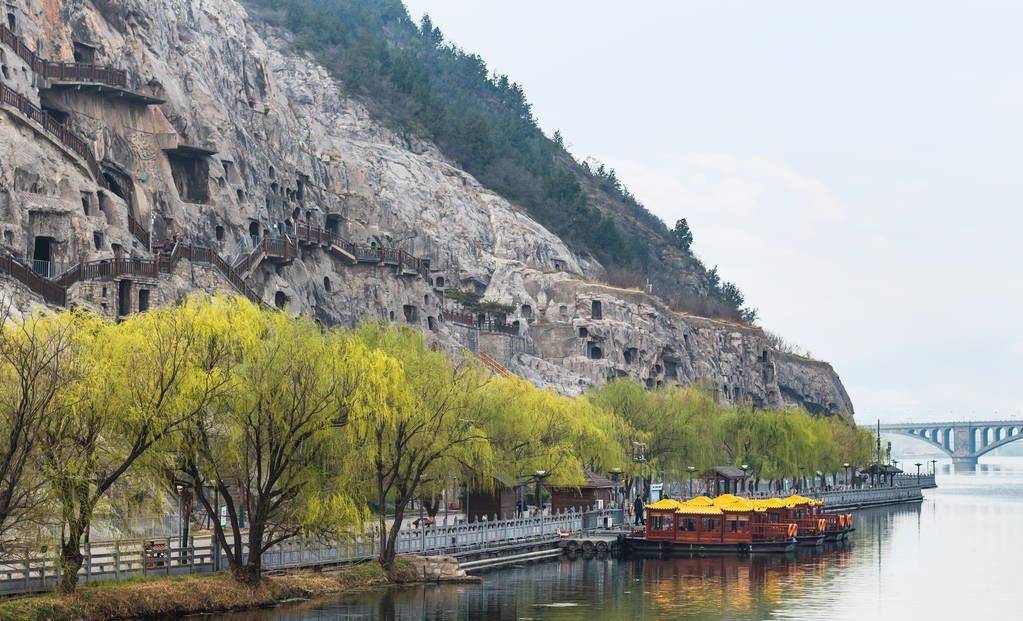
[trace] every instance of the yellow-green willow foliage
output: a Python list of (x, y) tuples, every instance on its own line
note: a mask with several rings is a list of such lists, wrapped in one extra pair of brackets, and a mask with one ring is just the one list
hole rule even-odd
[(195, 301), (181, 310), (199, 310), (200, 362), (211, 362), (218, 370), (219, 388), (202, 411), (186, 419), (177, 446), (183, 475), (190, 481), (193, 493), (209, 514), (218, 514), (215, 497), (227, 515), (227, 526), (214, 519), (215, 538), (226, 551), (232, 572), (244, 582), (258, 583), (263, 552), (275, 544), (300, 535), (339, 535), (361, 525), (365, 518), (356, 494), (337, 462), (342, 460), (341, 443), (334, 427), (340, 416), (338, 387), (347, 367), (361, 364), (348, 350), (346, 341), (321, 331), (312, 321), (258, 310), (242, 298)]
[[(380, 562), (389, 567), (394, 559), (397, 539), (406, 507), (412, 500), (444, 485), (452, 473), (471, 468), (485, 476), (490, 473), (494, 457), (484, 418), (483, 392), (488, 377), (477, 364), (451, 364), (443, 353), (427, 347), (421, 334), (407, 328), (368, 324), (357, 329), (354, 336), (366, 347), (377, 351), (366, 365), (353, 365), (351, 378), (344, 382), (349, 394), (343, 429), (351, 446), (346, 457), (361, 475), (377, 506), (381, 543)], [(388, 499), (394, 503), (394, 523), (388, 527), (384, 517)]]
[(711, 393), (698, 387), (666, 387), (649, 392), (632, 380), (618, 380), (592, 391), (589, 396), (595, 404), (612, 412), (628, 426), (626, 451), (636, 442), (645, 444), (645, 457), (651, 469), (661, 473), (666, 479), (684, 480), (687, 467), (694, 466), (698, 471), (712, 465), (747, 465), (754, 479), (815, 479), (817, 470), (823, 473), (839, 473), (842, 463), (865, 464), (870, 457), (871, 436), (836, 418), (812, 416), (803, 410), (764, 410), (717, 404)]
[(548, 473), (548, 483), (563, 487), (582, 485), (584, 481), (583, 466), (600, 469), (604, 463), (618, 464), (623, 462), (614, 418), (607, 413), (598, 409), (586, 398), (569, 398), (548, 390), (537, 389), (533, 384), (520, 378), (493, 378), (487, 385), (484, 394), (484, 423), (496, 460), (495, 469), (505, 477), (516, 481), (527, 478), (542, 470)]
[[(695, 387), (648, 390), (631, 381), (615, 381), (582, 397), (565, 397), (517, 378), (494, 378), (471, 356), (456, 360), (426, 343), (422, 334), (404, 327), (370, 324), (354, 330), (327, 330), (311, 321), (261, 309), (242, 298), (195, 296), (175, 306), (149, 311), (115, 324), (80, 311), (39, 316), (0, 329), (0, 458), (6, 451), (20, 464), (17, 478), (0, 478), (17, 502), (0, 509), (0, 535), (43, 507), (59, 526), (62, 588), (73, 590), (83, 558), (80, 547), (98, 509), (160, 499), (160, 490), (181, 485), (208, 515), (226, 515), (226, 521), (214, 520), (214, 539), (226, 552), (236, 577), (249, 583), (258, 580), (260, 554), (275, 543), (297, 536), (342, 537), (363, 530), (374, 511), (381, 543), (380, 563), (390, 566), (406, 508), (413, 499), (435, 498), (454, 480), (486, 488), (496, 478), (525, 479), (542, 469), (550, 474), (548, 482), (562, 487), (581, 484), (586, 469), (605, 474), (620, 468), (629, 475), (684, 480), (687, 466), (702, 468), (717, 463), (749, 464), (756, 478), (808, 477), (817, 470), (834, 473), (842, 462), (864, 463), (872, 446), (865, 435), (837, 420), (813, 417), (801, 411), (773, 412), (719, 406), (711, 394)], [(641, 472), (631, 457), (634, 443), (644, 444), (646, 461)], [(25, 443), (3, 445), (12, 435)]]
[(624, 444), (620, 449), (631, 457), (621, 468), (631, 474), (639, 474), (637, 465), (630, 459), (635, 456), (635, 443), (642, 444), (646, 467), (644, 474), (648, 477), (654, 469), (670, 479), (683, 480), (688, 466), (702, 467), (712, 465), (719, 454), (712, 440), (717, 416), (721, 410), (707, 392), (691, 387), (678, 387), (649, 391), (636, 382), (629, 380), (617, 380), (589, 393), (589, 398), (596, 406), (609, 412), (619, 419), (624, 432), (619, 438)]
[(116, 325), (83, 313), (73, 313), (75, 346), (79, 351), (76, 380), (62, 396), (61, 407), (42, 425), (47, 449), (42, 456), (42, 469), (58, 511), (61, 535), (62, 590), (74, 590), (83, 558), (79, 545), (91, 523), (95, 511), (116, 482), (143, 459), (153, 447), (181, 429), (189, 419), (205, 409), (224, 382), (218, 352), (210, 347), (208, 332), (202, 325), (203, 304), (196, 303), (144, 313)]
[(42, 475), (40, 451), (46, 451), (42, 425), (57, 412), (61, 405), (60, 398), (75, 379), (77, 353), (73, 341), (74, 318), (69, 314), (40, 313), (19, 321), (11, 320), (4, 308), (0, 313), (0, 558), (4, 557), (15, 541), (31, 536), (32, 525), (40, 519), (45, 497), (45, 480)]

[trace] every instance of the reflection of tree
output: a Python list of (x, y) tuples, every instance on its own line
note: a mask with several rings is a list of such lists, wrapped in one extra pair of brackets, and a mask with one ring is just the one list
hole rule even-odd
[(802, 550), (796, 555), (739, 558), (726, 556), (636, 560), (563, 560), (492, 572), (484, 576), (484, 585), (432, 585), (386, 590), (372, 590), (280, 609), (228, 617), (221, 621), (336, 621), (356, 618), (371, 621), (392, 621), (405, 618), (442, 621), (543, 619), (549, 621), (617, 621), (621, 619), (639, 619), (709, 621), (749, 621), (767, 618), (822, 589), (829, 590), (851, 561), (850, 548), (826, 548), (819, 550)]

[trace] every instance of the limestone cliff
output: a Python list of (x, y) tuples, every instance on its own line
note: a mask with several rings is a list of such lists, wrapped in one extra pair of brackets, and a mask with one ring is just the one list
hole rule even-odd
[[(333, 324), (350, 325), (365, 318), (414, 323), (445, 348), (485, 350), (518, 374), (571, 393), (612, 377), (630, 376), (653, 386), (668, 382), (704, 382), (717, 388), (722, 399), (774, 407), (794, 404), (851, 418), (852, 404), (830, 365), (773, 351), (760, 329), (673, 313), (652, 296), (586, 281), (596, 271), (591, 259), (575, 256), (561, 240), (447, 160), (433, 144), (384, 128), (319, 65), (292, 52), (278, 33), (263, 31), (234, 0), (7, 0), (0, 60), (4, 88), (0, 125), (0, 220), (5, 258), (0, 263), (3, 289), (22, 310), (34, 304), (82, 305), (115, 317), (174, 300), (194, 289), (234, 291)], [(476, 292), (514, 309), (505, 317), (467, 314), (445, 292), (452, 288)]]

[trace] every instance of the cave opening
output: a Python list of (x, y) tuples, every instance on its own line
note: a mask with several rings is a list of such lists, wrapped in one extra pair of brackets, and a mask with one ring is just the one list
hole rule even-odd
[(96, 63), (96, 49), (92, 46), (83, 42), (75, 41), (73, 44), (73, 55), (75, 62), (81, 63), (92, 64)]
[(172, 151), (166, 151), (172, 174), (179, 197), (182, 201), (195, 204), (206, 204), (209, 199), (209, 166), (205, 153), (199, 150), (179, 149)]

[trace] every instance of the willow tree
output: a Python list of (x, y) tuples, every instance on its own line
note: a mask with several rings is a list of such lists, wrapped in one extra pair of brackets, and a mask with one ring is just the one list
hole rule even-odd
[[(372, 324), (360, 327), (356, 332), (358, 364), (345, 366), (341, 400), (344, 438), (350, 447), (346, 457), (354, 473), (361, 477), (376, 506), (380, 547), (379, 562), (390, 570), (396, 555), (396, 545), (408, 503), (448, 479), (451, 473), (471, 467), (486, 473), (493, 459), (485, 430), (481, 391), (486, 377), (475, 364), (451, 365), (443, 354), (427, 347), (421, 334), (408, 329)], [(394, 504), (394, 520), (388, 526), (386, 512), (389, 500)]]
[(585, 432), (585, 422), (578, 416), (573, 400), (537, 388), (528, 381), (516, 377), (495, 378), (486, 385), (484, 402), (486, 431), (495, 459), (495, 470), (516, 480), (522, 480), (533, 476), (538, 471), (546, 472), (551, 484), (562, 486), (578, 485), (583, 482), (582, 462), (577, 450), (578, 437)]
[(714, 418), (719, 412), (718, 406), (707, 392), (695, 387), (671, 387), (649, 392), (632, 380), (621, 378), (591, 392), (589, 397), (596, 406), (611, 412), (632, 432), (625, 450), (633, 451), (636, 443), (644, 444), (643, 455), (646, 463), (631, 463), (627, 471), (632, 477), (641, 476), (645, 485), (655, 470), (681, 479), (689, 466), (701, 467), (710, 464), (714, 456), (713, 431)]
[(0, 556), (10, 549), (13, 535), (36, 518), (45, 500), (45, 480), (39, 467), (40, 451), (46, 449), (42, 431), (45, 422), (55, 415), (63, 395), (75, 378), (77, 351), (72, 340), (76, 317), (69, 313), (34, 315), (21, 320), (12, 320), (5, 308), (0, 314)]
[(59, 510), (61, 589), (66, 592), (74, 590), (83, 558), (81, 547), (97, 506), (111, 489), (154, 447), (206, 407), (224, 384), (219, 362), (225, 351), (213, 334), (204, 328), (202, 316), (211, 303), (194, 299), (185, 305), (146, 312), (116, 325), (91, 316), (81, 316), (75, 326), (76, 346), (81, 348), (82, 358), (76, 382), (64, 394), (60, 407), (41, 425), (46, 449), (43, 453), (43, 472)]
[[(196, 498), (213, 518), (215, 542), (226, 554), (233, 576), (251, 586), (260, 582), (263, 553), (275, 545), (300, 535), (323, 534), (338, 536), (361, 524), (363, 517), (350, 491), (339, 479), (342, 470), (334, 464), (340, 458), (334, 425), (339, 417), (337, 388), (344, 366), (361, 364), (341, 339), (322, 331), (313, 322), (257, 309), (242, 298), (218, 302), (215, 339), (227, 353), (221, 366), (225, 384), (199, 415), (189, 418), (182, 432), (182, 468)], [(222, 509), (227, 513), (226, 528), (219, 518)]]

